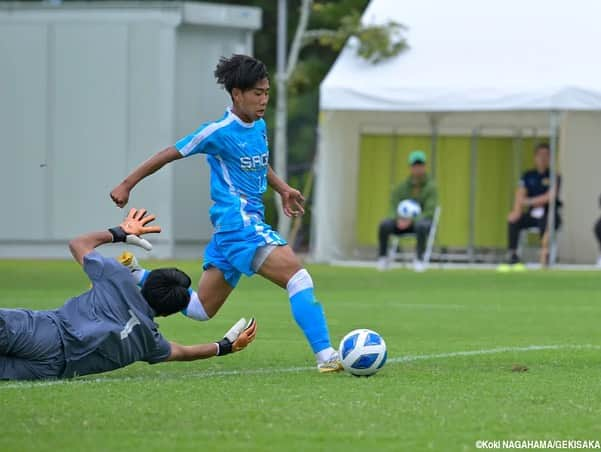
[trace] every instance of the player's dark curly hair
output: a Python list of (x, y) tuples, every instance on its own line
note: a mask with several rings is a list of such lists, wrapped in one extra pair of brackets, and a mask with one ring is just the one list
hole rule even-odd
[(187, 274), (175, 268), (162, 268), (151, 271), (143, 285), (141, 292), (143, 296), (155, 312), (157, 316), (167, 316), (180, 311), (186, 307), (189, 301), (189, 294), (188, 289), (191, 284), (191, 280)]
[(233, 89), (238, 88), (243, 91), (250, 90), (260, 81), (268, 77), (267, 69), (264, 63), (257, 59), (246, 55), (234, 54), (229, 58), (221, 57), (214, 72), (218, 84), (222, 84), (230, 95)]

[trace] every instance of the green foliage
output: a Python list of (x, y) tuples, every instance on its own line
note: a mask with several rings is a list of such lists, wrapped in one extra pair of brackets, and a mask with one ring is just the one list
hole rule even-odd
[[(372, 269), (309, 266), (319, 297), (326, 311), (334, 346), (351, 328), (368, 327), (380, 332), (388, 343), (389, 361), (378, 375), (370, 378), (317, 374), (309, 347), (292, 319), (286, 293), (260, 277), (244, 278), (216, 317), (201, 324), (178, 315), (157, 320), (166, 337), (185, 344), (215, 340), (239, 317), (253, 315), (258, 319), (258, 339), (244, 352), (205, 361), (151, 365), (140, 363), (115, 372), (58, 383), (0, 383), (1, 423), (0, 450), (7, 451), (234, 451), (373, 451), (473, 450), (477, 439), (598, 439), (601, 410), (598, 349), (585, 347), (525, 351), (525, 346), (597, 344), (601, 303), (598, 274), (556, 271), (501, 275), (484, 271), (436, 271), (420, 274), (400, 270), (381, 274)], [(87, 289), (88, 281), (76, 263), (65, 261), (0, 261), (0, 307), (55, 308), (72, 296)], [(195, 282), (200, 274), (200, 261), (156, 262), (142, 262), (151, 269), (172, 264), (189, 273)], [(453, 352), (491, 350), (513, 346), (523, 350), (454, 356)], [(515, 364), (529, 368), (524, 372), (511, 372)]]
[(335, 29), (339, 26), (341, 17), (348, 15), (352, 15), (357, 12), (362, 12), (367, 6), (370, 0), (342, 0), (338, 1), (332, 0), (318, 0), (313, 2), (313, 11), (314, 13), (311, 19), (311, 28), (324, 28)]
[[(325, 29), (309, 32), (310, 39), (316, 40), (322, 46), (329, 47), (335, 51), (339, 52), (350, 37), (356, 37), (360, 43), (356, 50), (358, 55), (374, 64), (395, 56), (407, 47), (406, 41), (403, 37), (404, 26), (394, 21), (389, 21), (382, 25), (363, 25), (360, 20), (361, 16), (359, 10), (352, 10), (339, 19), (339, 26), (334, 30)], [(319, 13), (328, 8), (320, 4), (316, 4), (314, 10)]]
[(402, 25), (393, 21), (389, 21), (383, 26), (368, 26), (359, 28), (356, 33), (360, 43), (357, 53), (362, 57), (374, 64), (393, 57), (397, 55), (407, 47), (405, 39), (401, 37), (401, 32), (405, 29)]

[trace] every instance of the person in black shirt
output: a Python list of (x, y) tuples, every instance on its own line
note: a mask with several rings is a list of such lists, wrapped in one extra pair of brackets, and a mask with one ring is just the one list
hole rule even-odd
[[(559, 228), (561, 221), (559, 213), (560, 202), (558, 196), (550, 192), (550, 175), (549, 171), (550, 157), (550, 149), (548, 143), (542, 143), (536, 146), (534, 156), (535, 168), (527, 171), (521, 177), (518, 189), (516, 191), (513, 208), (508, 216), (508, 244), (510, 259), (510, 264), (519, 264), (520, 260), (517, 252), (520, 230), (535, 227), (539, 229), (541, 237), (541, 263), (546, 265), (548, 258), (549, 238), (547, 233), (549, 204), (554, 198), (556, 203), (555, 228)], [(558, 193), (561, 179), (557, 174), (556, 192)]]

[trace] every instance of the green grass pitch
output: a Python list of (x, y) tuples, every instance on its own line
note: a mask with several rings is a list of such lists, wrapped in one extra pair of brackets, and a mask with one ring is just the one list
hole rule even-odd
[[(254, 315), (258, 321), (257, 341), (243, 353), (199, 362), (150, 365), (139, 363), (116, 372), (57, 383), (0, 382), (0, 451), (202, 450), (209, 451), (410, 450), (475, 450), (475, 440), (601, 439), (601, 274), (550, 271), (504, 274), (482, 271), (432, 271), (422, 274), (399, 270), (381, 274), (374, 270), (310, 266), (318, 298), (324, 303), (335, 347), (342, 336), (353, 328), (368, 327), (381, 333), (387, 342), (390, 362), (373, 378), (356, 378), (345, 374), (319, 375), (308, 347), (292, 319), (285, 292), (259, 277), (244, 279), (215, 319), (201, 324), (178, 315), (158, 321), (167, 338), (183, 343), (214, 341), (239, 317)], [(76, 263), (49, 261), (0, 261), (0, 307), (53, 308), (87, 288), (87, 279)], [(200, 273), (200, 262), (176, 262), (196, 280)], [(515, 364), (527, 367), (528, 371), (511, 371)], [(166, 263), (150, 262), (149, 268)]]

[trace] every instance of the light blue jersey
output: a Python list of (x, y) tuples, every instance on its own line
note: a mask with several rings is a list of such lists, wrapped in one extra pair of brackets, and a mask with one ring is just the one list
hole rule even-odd
[(195, 132), (177, 141), (175, 146), (184, 157), (200, 153), (206, 154), (211, 171), (211, 198), (214, 203), (210, 210), (211, 221), (216, 232), (222, 232), (239, 230), (249, 226), (262, 223), (264, 216), (263, 194), (266, 190), (269, 153), (266, 126), (263, 118), (251, 123), (244, 122), (228, 108), (222, 118), (217, 121), (202, 124)]
[(214, 203), (210, 210), (211, 221), (215, 229), (215, 233), (206, 249), (203, 270), (214, 266), (222, 271), (227, 282), (234, 288), (238, 282), (241, 274), (251, 275), (255, 273), (252, 263), (257, 249), (267, 245), (286, 245), (285, 241), (264, 222), (264, 208), (262, 196), (266, 190), (269, 155), (266, 126), (263, 118), (251, 123), (244, 122), (228, 108), (222, 118), (217, 121), (203, 124), (194, 133), (179, 140), (175, 146), (184, 157), (199, 153), (207, 154), (207, 158), (211, 171), (211, 198)]

